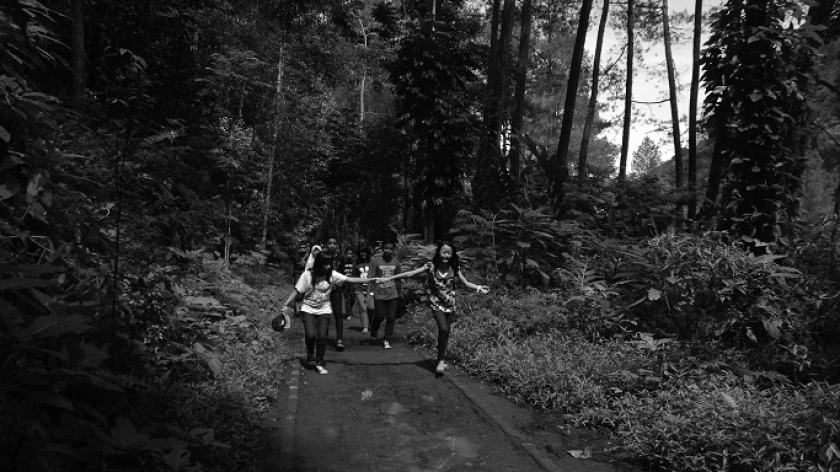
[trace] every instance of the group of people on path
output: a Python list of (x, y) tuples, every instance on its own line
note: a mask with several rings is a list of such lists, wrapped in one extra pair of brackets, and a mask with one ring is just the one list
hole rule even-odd
[(438, 242), (432, 261), (412, 270), (403, 272), (401, 262), (394, 255), (395, 243), (389, 242), (379, 245), (373, 256), (370, 248), (363, 246), (354, 254), (352, 250), (346, 250), (342, 260), (337, 238), (328, 238), (325, 251), (318, 244), (309, 248), (305, 242), (301, 243), (293, 272), (295, 287), (284, 303), (283, 312), (286, 317), (292, 311), (303, 319), (307, 357), (306, 362), (320, 374), (327, 374), (325, 358), (330, 319), (334, 319), (336, 327), (336, 349), (340, 351), (346, 348), (343, 341), (344, 321), (351, 319), (353, 305), (358, 304), (363, 333), (369, 333), (375, 340), (384, 321), (382, 347), (391, 350), (401, 287), (400, 279), (426, 275), (425, 289), (431, 313), (438, 327), (436, 372), (441, 373), (447, 368), (445, 356), (456, 307), (455, 296), (455, 281), (459, 282), (467, 288), (483, 294), (489, 293), (489, 287), (469, 282), (460, 270), (459, 259), (454, 245), (448, 241)]

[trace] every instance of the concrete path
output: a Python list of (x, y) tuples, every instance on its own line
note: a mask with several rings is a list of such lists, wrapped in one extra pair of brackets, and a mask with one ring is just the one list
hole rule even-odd
[(570, 447), (550, 438), (523, 433), (534, 418), (532, 410), (516, 406), (493, 393), (489, 386), (472, 378), (453, 367), (442, 375), (435, 374), (433, 363), (424, 351), (413, 349), (398, 337), (391, 350), (383, 349), (381, 342), (359, 332), (350, 322), (351, 328), (345, 330), (346, 351), (338, 352), (329, 346), (326, 357), (329, 374), (321, 375), (296, 363), (290, 366), (289, 394), (277, 432), (269, 438), (271, 454), (265, 470), (289, 472), (409, 472), (451, 471), (526, 472), (609, 472), (635, 470), (626, 465), (576, 459), (562, 451), (553, 454), (554, 448)]

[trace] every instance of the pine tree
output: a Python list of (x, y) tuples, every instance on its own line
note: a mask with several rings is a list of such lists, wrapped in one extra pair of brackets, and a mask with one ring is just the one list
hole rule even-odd
[(633, 170), (636, 175), (650, 175), (661, 163), (661, 151), (651, 138), (646, 136), (643, 140), (639, 147), (633, 154), (632, 160)]

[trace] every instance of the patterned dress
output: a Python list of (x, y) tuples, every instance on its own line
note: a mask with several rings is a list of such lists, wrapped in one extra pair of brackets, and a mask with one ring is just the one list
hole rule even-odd
[(433, 275), (428, 278), (427, 287), (429, 303), (432, 309), (446, 313), (452, 313), (455, 309), (454, 284), (455, 275), (451, 266), (446, 273), (442, 274), (435, 268), (430, 269)]

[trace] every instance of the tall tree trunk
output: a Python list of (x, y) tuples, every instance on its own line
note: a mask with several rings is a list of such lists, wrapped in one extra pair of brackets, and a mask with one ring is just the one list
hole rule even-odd
[(626, 171), (629, 149), (629, 142), (632, 113), (632, 91), (633, 81), (634, 43), (634, 25), (635, 21), (634, 10), (634, 0), (628, 0), (627, 13), (627, 29), (628, 41), (627, 45), (628, 51), (626, 76), (625, 107), (623, 124), (621, 154), (620, 153), (619, 175), (618, 180), (623, 183), (626, 179)]
[(582, 67), (583, 56), (588, 26), (592, 5), (592, 0), (583, 0), (579, 16), (575, 42), (568, 80), (566, 87), (566, 93), (559, 141), (556, 155), (559, 163), (568, 163), (568, 151), (570, 143), (575, 111), (578, 88)]
[(503, 163), (501, 151), (499, 145), (502, 117), (506, 102), (506, 80), (515, 6), (515, 0), (504, 0), (504, 6), (500, 18), (501, 22), (495, 57), (491, 59), (488, 71), (488, 91), (484, 107), (484, 135), (480, 145), (479, 156), (474, 187), (477, 205), (484, 207), (491, 207), (499, 201), (501, 170)]
[(721, 180), (725, 166), (723, 151), (725, 147), (725, 135), (726, 131), (725, 126), (718, 125), (717, 132), (713, 138), (714, 142), (711, 165), (709, 170), (708, 181), (705, 200), (702, 211), (707, 217), (711, 214), (711, 210), (717, 206), (717, 201), (720, 189)]
[[(573, 125), (578, 87), (582, 68), (583, 56), (588, 26), (592, 5), (592, 0), (583, 0), (580, 11), (576, 36), (570, 68), (569, 77), (566, 87), (566, 95), (564, 105), (560, 136), (556, 153), (554, 158), (555, 162), (554, 167), (560, 172), (559, 177), (554, 183), (554, 197), (557, 204), (561, 205), (564, 197), (564, 185), (568, 175), (568, 153)], [(561, 209), (558, 205), (555, 210)]]
[[(833, 245), (837, 239), (838, 227), (838, 220), (840, 220), (840, 180), (835, 188), (834, 195), (833, 222), (831, 236), (830, 240)], [(832, 251), (833, 255), (836, 251)]]
[[(680, 130), (679, 112), (678, 111), (675, 71), (671, 46), (671, 42), (670, 25), (668, 7), (668, 0), (662, 0), (663, 32), (668, 79), (670, 108), (672, 120), (672, 129), (674, 149), (674, 155), (676, 186), (677, 190), (683, 189), (683, 161)], [(678, 202), (677, 207), (677, 212), (681, 214), (682, 204)]]
[(495, 121), (492, 131), (498, 143), (498, 136), (501, 131), (503, 117), (507, 101), (507, 72), (509, 64), (512, 32), (513, 30), (515, 7), (515, 0), (505, 0), (504, 4), (498, 48), (498, 68), (496, 71), (495, 89), (493, 91), (493, 99), (495, 107), (494, 117)]
[(689, 109), (688, 150), (688, 188), (691, 196), (689, 201), (688, 214), (689, 219), (695, 218), (697, 211), (697, 178), (696, 174), (697, 162), (697, 139), (698, 127), (697, 122), (700, 73), (700, 57), (702, 22), (702, 14), (703, 0), (695, 0), (695, 13), (693, 33), (692, 70)]
[(501, 0), (493, 0), (491, 17), (490, 45), (488, 71), (488, 77), (490, 77), (495, 67), (495, 62), (498, 58), (497, 50), (498, 48), (498, 41), (499, 21), (501, 14)]
[(582, 184), (587, 176), (587, 170), (588, 150), (595, 113), (597, 106), (599, 88), (600, 72), (600, 64), (603, 45), (603, 40), (609, 12), (610, 0), (603, 0), (603, 4), (597, 37), (595, 54), (593, 63), (591, 91), (579, 154), (577, 179), (578, 183)]
[(366, 63), (365, 63), (368, 47), (368, 39), (365, 26), (361, 18), (359, 20), (364, 42), (364, 49), (365, 57), (363, 58), (362, 69), (362, 74), (359, 92), (359, 127), (362, 127), (365, 117), (365, 98), (366, 76)]
[(273, 183), (273, 172), (278, 145), (279, 133), (282, 121), (282, 116), (284, 112), (283, 85), (284, 59), (284, 46), (281, 46), (278, 62), (277, 71), (277, 79), (275, 93), (275, 115), (272, 145), (268, 161), (268, 171), (265, 196), (264, 201), (261, 243), (261, 248), (266, 248), (267, 242), (268, 223), (271, 203), (271, 198)]
[(71, 30), (72, 42), (72, 57), (71, 64), (73, 76), (71, 96), (72, 106), (76, 111), (80, 111), (84, 105), (86, 92), (87, 73), (86, 66), (85, 34), (84, 23), (84, 4), (85, 0), (71, 0), (71, 10), (72, 26)]
[(525, 98), (530, 51), (530, 32), (532, 20), (532, 0), (523, 0), (521, 11), (521, 29), (519, 45), (517, 80), (515, 91), (513, 114), (511, 118), (511, 148), (508, 159), (511, 173), (515, 176), (519, 176), (520, 160), (520, 143), (519, 136), (522, 132)]

